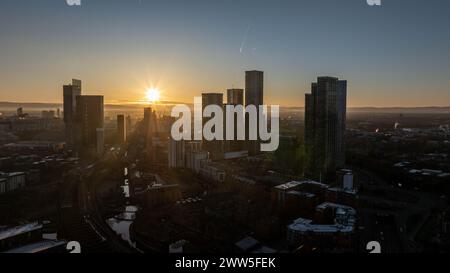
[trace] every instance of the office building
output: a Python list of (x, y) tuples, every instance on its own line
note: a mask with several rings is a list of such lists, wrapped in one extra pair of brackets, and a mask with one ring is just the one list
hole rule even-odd
[(80, 150), (88, 151), (87, 149), (98, 152), (97, 154), (103, 150), (103, 140), (104, 134), (103, 130), (104, 126), (104, 100), (103, 96), (78, 96), (76, 100), (76, 117), (78, 134), (78, 141)]
[(148, 108), (144, 108), (144, 113), (143, 128), (146, 140), (146, 142), (147, 150), (150, 151), (153, 145), (153, 137), (156, 136), (157, 128), (157, 118), (156, 111), (155, 111), (150, 107), (146, 107)]
[[(257, 125), (258, 133), (259, 135), (259, 106), (263, 105), (264, 76), (264, 71), (246, 71), (245, 84), (245, 106), (252, 105), (256, 106), (258, 115), (258, 120)], [(247, 147), (249, 151), (249, 155), (256, 155), (260, 153), (260, 141), (256, 140), (249, 140), (248, 135), (249, 137), (249, 120), (247, 115), (246, 117), (246, 125)]]
[(185, 141), (181, 140), (179, 141), (173, 140), (175, 139), (170, 138), (169, 142), (168, 157), (168, 167), (171, 168), (184, 168), (185, 166), (185, 156), (186, 152), (185, 145)]
[(316, 179), (324, 181), (329, 181), (333, 180), (336, 174), (336, 170), (344, 167), (345, 163), (345, 144), (346, 110), (347, 82), (333, 77), (319, 77), (317, 83), (312, 84), (311, 94), (306, 94), (305, 99), (305, 140), (306, 152), (309, 159), (309, 165), (306, 173)]
[(130, 115), (129, 114), (126, 118), (126, 133), (128, 138), (128, 132), (130, 132), (132, 127), (132, 119)]
[(227, 104), (234, 105), (244, 105), (244, 90), (242, 89), (228, 89), (227, 92)]
[(207, 152), (202, 150), (201, 145), (201, 141), (190, 141), (185, 143), (185, 168), (189, 169), (197, 173), (199, 173), (203, 164), (208, 161), (208, 154)]
[(75, 148), (76, 134), (76, 127), (75, 123), (76, 113), (76, 98), (81, 95), (82, 89), (82, 84), (80, 80), (73, 79), (72, 84), (63, 86), (63, 105), (64, 103), (63, 109), (64, 113), (65, 133), (66, 149), (71, 150)]
[(96, 131), (96, 152), (98, 157), (102, 156), (104, 152), (104, 129), (102, 128), (97, 128)]
[[(240, 141), (239, 142), (237, 133), (238, 125), (238, 120), (241, 119), (243, 123), (244, 122), (244, 118), (243, 114), (242, 116), (235, 115), (234, 118), (234, 140), (229, 140), (225, 141), (225, 151), (228, 152), (233, 152), (240, 151), (245, 149), (244, 145), (244, 141)], [(240, 105), (244, 106), (244, 90), (242, 89), (228, 89), (227, 92), (227, 105), (235, 106)], [(225, 133), (226, 136), (226, 130), (224, 133)]]
[(117, 118), (118, 139), (118, 142), (121, 144), (125, 143), (127, 139), (127, 126), (124, 115), (118, 115)]
[[(202, 146), (205, 151), (209, 152), (211, 159), (215, 160), (223, 158), (223, 146), (224, 140), (214, 140), (210, 141), (204, 140)], [(223, 103), (223, 93), (202, 93), (202, 112), (208, 105), (218, 105), (222, 110), (224, 106)], [(211, 118), (203, 117), (203, 129), (205, 125)], [(222, 127), (225, 128), (225, 122)]]
[(24, 188), (26, 184), (26, 175), (24, 172), (20, 172), (6, 173), (0, 172), (0, 194), (3, 194), (8, 192), (12, 192)]

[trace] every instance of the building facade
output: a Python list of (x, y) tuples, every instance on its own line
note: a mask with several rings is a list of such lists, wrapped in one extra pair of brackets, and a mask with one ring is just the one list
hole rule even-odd
[[(243, 150), (246, 150), (246, 147), (242, 144), (244, 144), (244, 141), (239, 141), (237, 132), (238, 130), (238, 121), (240, 118), (243, 123), (244, 121), (244, 115), (240, 116), (235, 114), (233, 123), (234, 125), (234, 140), (229, 140), (225, 141), (225, 151), (228, 152), (235, 152)], [(242, 89), (228, 89), (227, 92), (227, 105), (236, 106), (240, 105), (244, 106), (244, 90)]]
[[(257, 107), (258, 118), (257, 127), (259, 133), (259, 106), (263, 105), (263, 100), (264, 96), (263, 92), (264, 88), (264, 71), (246, 71), (245, 82), (245, 106), (253, 105)], [(249, 120), (247, 115), (245, 119), (247, 146), (250, 155), (256, 155), (260, 153), (260, 141), (256, 140), (249, 140)]]
[(80, 80), (73, 79), (71, 84), (63, 86), (63, 105), (64, 103), (63, 109), (64, 113), (65, 133), (66, 148), (70, 150), (74, 149), (75, 144), (76, 120), (75, 122), (76, 114), (76, 98), (81, 95), (82, 89), (82, 84)]
[(185, 141), (181, 140), (179, 141), (173, 140), (175, 139), (170, 138), (169, 142), (168, 157), (168, 164), (169, 168), (184, 168), (185, 166), (185, 156), (186, 154)]
[[(223, 150), (224, 140), (211, 140), (213, 141), (204, 140), (202, 144), (203, 149), (210, 153), (210, 158), (214, 160), (223, 158)], [(206, 107), (212, 105), (216, 105), (222, 109), (224, 108), (223, 99), (223, 93), (202, 93), (202, 111), (204, 111)], [(203, 129), (208, 121), (212, 119), (208, 117), (203, 117)], [(223, 124), (223, 128), (225, 128), (225, 124)]]
[(76, 118), (78, 129), (78, 138), (77, 145), (79, 142), (79, 149), (84, 152), (89, 150), (89, 152), (94, 151), (98, 153), (103, 150), (103, 147), (99, 147), (104, 143), (103, 139), (104, 135), (103, 128), (104, 130), (104, 100), (103, 96), (78, 96), (76, 102)]
[(308, 163), (307, 174), (316, 179), (325, 181), (333, 179), (337, 169), (343, 168), (345, 164), (345, 143), (346, 113), (347, 81), (332, 77), (319, 77), (316, 83), (312, 84), (311, 93), (305, 95), (305, 139), (306, 153), (308, 157)]
[(118, 142), (121, 144), (125, 143), (127, 139), (127, 124), (124, 115), (118, 115), (117, 118), (118, 139)]

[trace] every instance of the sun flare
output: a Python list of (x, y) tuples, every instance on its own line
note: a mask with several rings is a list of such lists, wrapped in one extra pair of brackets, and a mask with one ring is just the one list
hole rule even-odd
[(148, 102), (153, 103), (158, 102), (160, 99), (160, 92), (158, 89), (154, 88), (151, 88), (146, 91), (146, 99)]

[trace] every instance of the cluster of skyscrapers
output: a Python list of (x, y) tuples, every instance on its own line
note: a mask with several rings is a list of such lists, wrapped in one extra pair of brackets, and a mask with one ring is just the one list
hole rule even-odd
[(103, 96), (92, 96), (82, 95), (82, 84), (80, 80), (73, 79), (71, 84), (63, 86), (64, 106), (64, 117), (65, 129), (66, 149), (82, 154), (99, 155), (103, 153), (104, 145), (104, 100)]
[[(245, 89), (227, 89), (227, 103), (225, 105), (223, 101), (223, 93), (202, 93), (202, 105), (203, 109), (210, 105), (216, 105), (223, 109), (228, 104), (234, 106), (241, 105), (243, 106), (254, 105), (259, 112), (259, 106), (263, 105), (264, 89), (264, 71), (246, 71), (245, 76)], [(214, 140), (212, 141), (203, 141), (203, 150), (209, 152), (212, 159), (220, 159), (224, 157), (224, 153), (229, 152), (233, 152), (247, 150), (249, 155), (256, 155), (260, 153), (260, 144), (258, 140), (250, 141), (248, 136), (249, 128), (248, 116), (242, 117), (235, 115), (234, 130), (235, 140), (229, 141)], [(241, 141), (237, 140), (237, 128), (238, 124), (237, 119), (241, 118), (245, 120), (246, 141)], [(203, 126), (210, 118), (204, 118), (203, 119)], [(244, 92), (245, 94), (245, 105), (244, 102)], [(223, 128), (226, 128), (225, 123)], [(224, 130), (224, 136), (226, 133)]]
[[(309, 177), (324, 181), (331, 180), (337, 169), (345, 168), (345, 141), (347, 82), (334, 77), (319, 77), (311, 87), (311, 93), (305, 95), (305, 151), (308, 159), (306, 171)], [(72, 84), (63, 86), (64, 98), (64, 114), (66, 145), (67, 149), (82, 153), (85, 152), (99, 154), (103, 153), (104, 143), (104, 101), (103, 96), (90, 96), (82, 95), (82, 84), (80, 80), (73, 80)], [(210, 105), (216, 105), (223, 109), (228, 105), (256, 106), (258, 112), (264, 101), (264, 71), (245, 71), (245, 89), (227, 89), (227, 105), (223, 101), (223, 93), (202, 93), (202, 109)], [(211, 160), (224, 159), (227, 152), (248, 151), (248, 155), (256, 155), (260, 153), (260, 140), (249, 140), (248, 134), (249, 130), (248, 116), (242, 116), (234, 115), (234, 140), (215, 140), (202, 142), (202, 150), (208, 152)], [(147, 135), (151, 136), (156, 130), (156, 113), (150, 108), (146, 108), (144, 112), (144, 129)], [(124, 115), (118, 115), (118, 127), (119, 143), (126, 142), (126, 121)], [(244, 119), (246, 135), (245, 141), (237, 140), (237, 119)], [(169, 150), (176, 150), (177, 145), (169, 145)], [(203, 126), (211, 118), (203, 117)], [(147, 141), (151, 142), (153, 138), (147, 137)], [(147, 143), (146, 147), (151, 147), (152, 143)]]
[[(334, 180), (336, 176), (336, 171), (345, 167), (345, 141), (346, 119), (347, 81), (332, 77), (319, 77), (316, 82), (312, 84), (311, 93), (305, 95), (305, 132), (304, 136), (305, 146), (305, 152), (307, 156), (306, 176), (325, 182)], [(245, 89), (227, 89), (227, 104), (223, 104), (223, 93), (202, 93), (202, 109), (210, 105), (216, 105), (223, 109), (228, 105), (255, 105), (259, 112), (259, 106), (264, 104), (264, 73), (260, 71), (247, 71), (245, 79)], [(249, 140), (249, 123), (248, 116), (240, 117), (235, 115), (234, 128), (235, 140), (228, 141), (216, 140), (202, 142), (202, 150), (209, 153), (209, 158), (213, 160), (226, 159), (228, 153), (243, 151), (248, 151), (248, 155), (256, 155), (260, 153), (260, 140)], [(237, 139), (238, 118), (244, 118), (246, 137), (244, 142)], [(176, 157), (184, 158), (177, 150), (182, 150), (183, 145), (173, 143), (168, 155), (173, 154), (173, 161), (176, 162)], [(203, 125), (212, 118), (203, 117)]]

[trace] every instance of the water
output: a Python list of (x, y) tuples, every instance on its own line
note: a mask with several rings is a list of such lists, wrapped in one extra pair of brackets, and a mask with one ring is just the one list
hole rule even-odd
[(125, 179), (124, 184), (125, 185), (121, 186), (122, 189), (125, 197), (128, 198), (130, 197), (130, 191), (128, 181), (128, 179)]
[[(132, 247), (136, 248), (136, 243), (132, 241), (130, 234), (130, 227), (136, 217), (136, 212), (139, 210), (137, 206), (127, 205), (121, 213), (111, 218), (107, 219), (108, 224), (116, 233), (120, 235), (122, 239), (128, 242)], [(130, 181), (126, 178), (128, 175), (128, 168), (124, 168), (124, 183), (121, 187), (123, 191), (124, 196), (128, 199), (130, 196), (129, 185), (128, 181)], [(127, 203), (128, 205), (128, 200)]]
[(130, 227), (134, 220), (136, 216), (136, 212), (138, 211), (138, 208), (134, 206), (126, 206), (124, 211), (114, 217), (107, 220), (108, 225), (118, 234), (120, 235), (122, 239), (126, 241), (132, 246), (136, 248), (136, 243), (131, 239), (130, 232)]
[(126, 166), (124, 169), (124, 185), (120, 187), (123, 189), (124, 196), (127, 198), (131, 197), (130, 196), (129, 183), (128, 177), (127, 179), (128, 175), (128, 169)]

